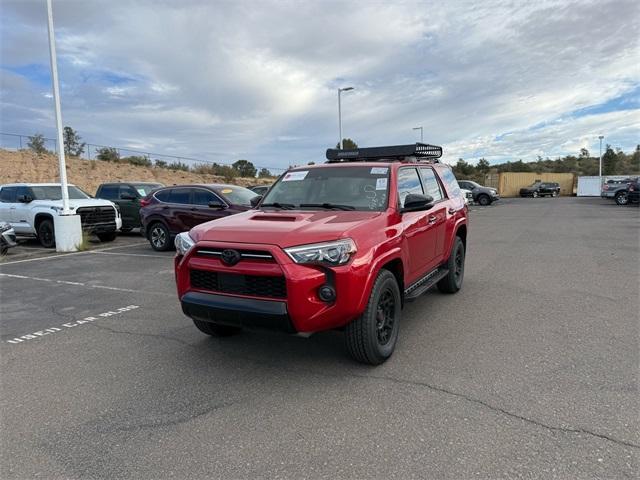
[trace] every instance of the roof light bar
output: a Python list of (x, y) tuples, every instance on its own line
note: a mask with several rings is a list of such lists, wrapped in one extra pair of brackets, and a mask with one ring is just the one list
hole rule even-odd
[(338, 149), (327, 149), (326, 156), (328, 163), (385, 160), (396, 160), (403, 161), (408, 157), (420, 160), (430, 160), (437, 163), (442, 154), (442, 147), (438, 146), (420, 143), (415, 144), (377, 147), (372, 147), (342, 150)]

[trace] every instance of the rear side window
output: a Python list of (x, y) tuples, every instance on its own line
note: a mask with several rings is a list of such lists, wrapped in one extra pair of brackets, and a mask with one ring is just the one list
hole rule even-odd
[(442, 190), (433, 170), (429, 168), (420, 168), (425, 194), (431, 196), (435, 202), (442, 200), (444, 197)]
[(171, 195), (170, 193), (169, 203), (180, 204), (189, 204), (191, 199), (190, 200), (191, 194), (191, 189), (185, 188), (176, 188), (171, 190)]
[(15, 203), (16, 201), (16, 194), (17, 188), (15, 187), (4, 187), (0, 192), (0, 202), (7, 203)]
[(415, 168), (404, 168), (399, 170), (398, 175), (398, 190), (400, 205), (404, 207), (404, 202), (407, 195), (412, 194), (423, 194), (423, 190), (421, 184), (418, 174)]
[(451, 169), (445, 169), (441, 171), (441, 177), (451, 195), (456, 196), (461, 195), (460, 188), (454, 175)]
[(171, 189), (167, 189), (167, 190), (158, 191), (155, 195), (156, 198), (161, 201), (167, 203), (170, 201)]
[(123, 185), (121, 186), (120, 187), (120, 199), (123, 199), (123, 197), (131, 197), (136, 198), (139, 196), (137, 192), (131, 186), (127, 185)]
[(110, 200), (114, 200), (118, 198), (118, 193), (119, 187), (116, 185), (105, 185), (100, 189), (99, 196), (101, 198)]

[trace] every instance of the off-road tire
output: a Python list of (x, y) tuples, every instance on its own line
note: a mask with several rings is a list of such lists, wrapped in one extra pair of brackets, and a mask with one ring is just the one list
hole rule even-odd
[(620, 191), (622, 192), (618, 192), (615, 196), (615, 201), (617, 205), (622, 205), (620, 206), (626, 205), (629, 203), (628, 194), (626, 191)]
[(148, 231), (148, 239), (153, 249), (157, 251), (166, 251), (170, 249), (172, 245), (170, 233), (167, 227), (161, 222), (156, 222), (151, 224)]
[(462, 286), (464, 273), (465, 247), (460, 237), (456, 236), (450, 255), (444, 266), (449, 270), (448, 274), (436, 284), (440, 292), (450, 294), (458, 292)]
[(491, 200), (488, 195), (484, 194), (482, 194), (478, 196), (477, 203), (482, 206), (487, 206), (491, 204)]
[(96, 235), (102, 243), (103, 242), (109, 242), (114, 241), (117, 235), (117, 232), (105, 232), (103, 233), (97, 233)]
[(43, 219), (39, 224), (37, 230), (37, 236), (40, 243), (43, 247), (48, 248), (55, 248), (55, 235), (54, 224), (51, 219)]
[(371, 365), (378, 365), (384, 362), (392, 355), (397, 341), (401, 314), (401, 293), (395, 277), (390, 271), (384, 269), (379, 272), (371, 292), (365, 311), (356, 319), (346, 326), (345, 333), (345, 341), (347, 350), (353, 359), (359, 362)]
[(242, 327), (236, 327), (224, 325), (201, 321), (193, 319), (195, 326), (202, 332), (208, 335), (212, 336), (221, 337), (225, 337), (235, 335), (242, 331)]

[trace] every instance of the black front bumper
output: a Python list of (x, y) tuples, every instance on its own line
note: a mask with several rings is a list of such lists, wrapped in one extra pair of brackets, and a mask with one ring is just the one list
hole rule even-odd
[(183, 312), (192, 319), (224, 325), (273, 330), (289, 333), (296, 333), (288, 314), (285, 301), (262, 300), (196, 292), (188, 292), (180, 299)]

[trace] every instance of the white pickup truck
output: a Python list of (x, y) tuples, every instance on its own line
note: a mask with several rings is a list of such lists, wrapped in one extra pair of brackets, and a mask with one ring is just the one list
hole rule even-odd
[[(18, 236), (36, 236), (42, 245), (47, 248), (55, 247), (54, 218), (62, 213), (62, 192), (61, 185), (57, 183), (17, 183), (0, 185), (0, 222), (4, 221), (11, 225)], [(69, 206), (71, 212), (80, 215), (83, 231), (96, 234), (101, 241), (111, 241), (115, 239), (117, 231), (121, 228), (122, 222), (120, 214), (117, 208), (111, 201), (92, 198), (74, 185), (68, 184)]]

